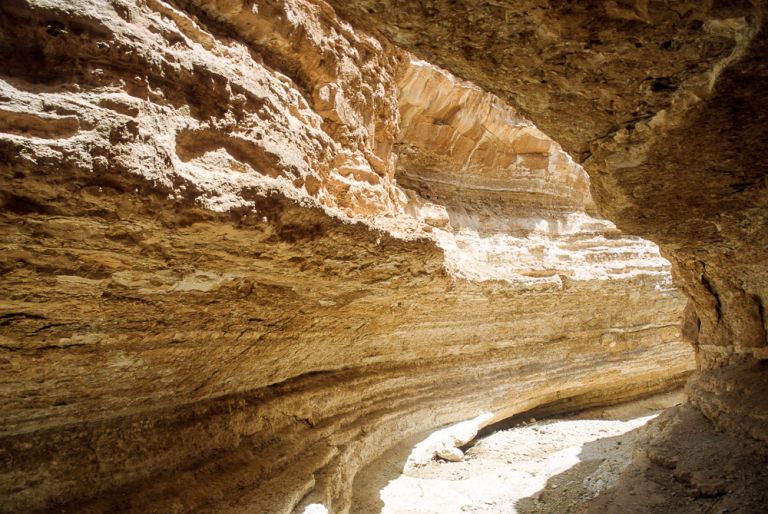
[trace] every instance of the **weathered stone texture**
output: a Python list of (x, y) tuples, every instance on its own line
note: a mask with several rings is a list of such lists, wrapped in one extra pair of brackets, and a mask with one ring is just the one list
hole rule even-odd
[(768, 87), (768, 39), (764, 22), (767, 7), (764, 1), (706, 2), (547, 2), (538, 0), (486, 2), (468, 0), (416, 2), (380, 1), (329, 2), (362, 26), (378, 29), (394, 42), (500, 96), (577, 158), (590, 174), (593, 193), (601, 213), (629, 232), (656, 241), (677, 268), (676, 275), (696, 306), (689, 333), (695, 337), (703, 367), (718, 366), (750, 356), (765, 358), (768, 245), (766, 159), (768, 131), (765, 91)]
[[(695, 346), (701, 375), (690, 386), (690, 401), (722, 430), (765, 444), (764, 420), (768, 417), (768, 401), (759, 393), (766, 385), (768, 276), (768, 114), (768, 30), (765, 23), (768, 5), (765, 1), (667, 2), (643, 1), (590, 2), (436, 0), (423, 2), (365, 0), (357, 2), (330, 1), (338, 10), (361, 26), (378, 31), (395, 43), (501, 97), (571, 153), (590, 175), (593, 196), (600, 213), (628, 232), (655, 241), (673, 265), (673, 273), (692, 302), (686, 310), (683, 332)], [(685, 458), (701, 454), (715, 462), (718, 454), (701, 434), (701, 452), (695, 439), (679, 438), (671, 447)], [(742, 489), (765, 488), (765, 480), (753, 473)], [(702, 510), (734, 506), (731, 499), (698, 505)], [(644, 504), (632, 506), (629, 494), (617, 510), (651, 508)], [(662, 503), (645, 512), (668, 512)], [(682, 417), (682, 423), (694, 423), (694, 417)], [(744, 467), (755, 470), (754, 461)]]
[(680, 384), (692, 366), (692, 351), (680, 341), (681, 294), (671, 285), (669, 266), (652, 243), (624, 235), (594, 212), (587, 175), (552, 140), (496, 98), (338, 20), (326, 3), (295, 0), (265, 2), (13, 0), (0, 4), (0, 170), (2, 174), (0, 317), (0, 507), (4, 511), (283, 512), (317, 501), (340, 513), (348, 507), (354, 473), (387, 447), (414, 433), (491, 411), (494, 421), (536, 406), (557, 402), (567, 408), (623, 399)]

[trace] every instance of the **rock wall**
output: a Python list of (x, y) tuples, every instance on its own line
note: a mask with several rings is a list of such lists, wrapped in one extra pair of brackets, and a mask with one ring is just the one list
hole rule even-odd
[(601, 212), (624, 229), (657, 242), (675, 266), (677, 276), (693, 302), (687, 320), (687, 332), (696, 345), (702, 368), (716, 367), (748, 358), (763, 359), (766, 342), (766, 245), (767, 171), (763, 157), (766, 146), (765, 99), (766, 71), (765, 2), (679, 3), (617, 2), (551, 5), (537, 1), (489, 3), (463, 0), (402, 5), (398, 2), (332, 2), (341, 12), (365, 26), (376, 27), (395, 42), (497, 94), (575, 155), (590, 174), (594, 195)]
[[(768, 145), (765, 92), (768, 86), (768, 36), (765, 22), (768, 5), (765, 1), (701, 2), (550, 2), (537, 0), (488, 2), (469, 0), (408, 3), (390, 1), (332, 2), (340, 13), (426, 59), (497, 94), (563, 146), (589, 173), (595, 202), (600, 212), (622, 229), (658, 243), (690, 301), (684, 317), (684, 334), (695, 346), (700, 375), (690, 388), (690, 401), (720, 429), (766, 450), (768, 403), (760, 392), (768, 382), (765, 366), (768, 325), (765, 306), (768, 301), (768, 172), (765, 157)], [(692, 454), (703, 468), (718, 460), (714, 445), (680, 436), (676, 443), (661, 445)], [(671, 456), (655, 473), (659, 485), (670, 475)], [(765, 481), (753, 474), (749, 488), (765, 488)], [(676, 469), (674, 480), (679, 482), (691, 473)], [(706, 505), (700, 508), (730, 508), (732, 498), (716, 506)], [(648, 512), (666, 512), (659, 506), (646, 506)], [(667, 437), (687, 430), (663, 431)], [(694, 418), (686, 415), (679, 419), (684, 424)]]
[(0, 168), (2, 172), (0, 314), (0, 511), (300, 512), (307, 503), (320, 502), (336, 513), (347, 510), (354, 473), (386, 448), (415, 433), (490, 411), (489, 423), (536, 406), (556, 403), (564, 409), (616, 401), (681, 384), (692, 366), (691, 349), (680, 341), (681, 296), (672, 286), (668, 266), (652, 243), (624, 235), (595, 214), (586, 173), (538, 129), (495, 97), (342, 22), (325, 3), (296, 0), (249, 3), (238, 1), (85, 1), (13, 0), (0, 4)]

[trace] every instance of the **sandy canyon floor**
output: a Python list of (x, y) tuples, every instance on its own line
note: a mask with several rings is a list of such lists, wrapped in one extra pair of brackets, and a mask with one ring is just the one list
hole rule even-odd
[(372, 463), (356, 480), (352, 513), (419, 514), (479, 513), (488, 514), (531, 514), (576, 512), (587, 501), (613, 485), (632, 458), (632, 453), (645, 425), (663, 409), (684, 401), (683, 392), (673, 392), (621, 405), (584, 411), (576, 414), (541, 420), (517, 418), (491, 430), (487, 429), (465, 448), (465, 459), (460, 462), (434, 460), (424, 466), (403, 468), (412, 448), (429, 434), (423, 434), (404, 442)]

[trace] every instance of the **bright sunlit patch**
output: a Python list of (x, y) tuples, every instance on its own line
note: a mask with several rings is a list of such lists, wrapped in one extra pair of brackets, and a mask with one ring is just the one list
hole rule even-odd
[(302, 514), (329, 514), (328, 509), (324, 505), (317, 503), (307, 505)]
[(492, 417), (487, 413), (478, 417), (436, 432), (415, 446), (401, 476), (389, 482), (379, 493), (384, 506), (381, 513), (439, 513), (443, 514), (471, 512), (480, 513), (515, 513), (524, 502), (537, 502), (543, 490), (555, 490), (563, 480), (578, 481), (579, 501), (585, 501), (612, 485), (629, 462), (637, 428), (654, 418), (656, 414), (635, 417), (627, 420), (597, 419), (575, 419), (532, 422), (494, 433), (476, 442), (461, 462), (453, 462), (432, 458), (425, 460), (427, 455), (434, 455), (442, 443), (459, 433), (466, 439), (474, 427), (474, 432)]
[(406, 463), (405, 470), (426, 465), (436, 456), (447, 460), (458, 461), (463, 459), (463, 452), (458, 448), (474, 439), (480, 429), (487, 425), (489, 421), (493, 418), (493, 414), (489, 412), (484, 412), (473, 418), (436, 431), (415, 446)]

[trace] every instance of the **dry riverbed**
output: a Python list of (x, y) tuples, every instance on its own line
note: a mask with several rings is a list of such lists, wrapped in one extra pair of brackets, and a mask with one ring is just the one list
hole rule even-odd
[(622, 470), (629, 464), (635, 444), (644, 425), (665, 408), (683, 401), (683, 392), (675, 392), (621, 405), (542, 420), (529, 420), (479, 437), (465, 448), (465, 459), (459, 462), (450, 462), (439, 459), (403, 471), (403, 467), (414, 446), (430, 434), (422, 434), (389, 451), (361, 473), (355, 483), (353, 513), (420, 514), (482, 513), (487, 514), (526, 514), (561, 513), (577, 511), (580, 505), (614, 484)]

